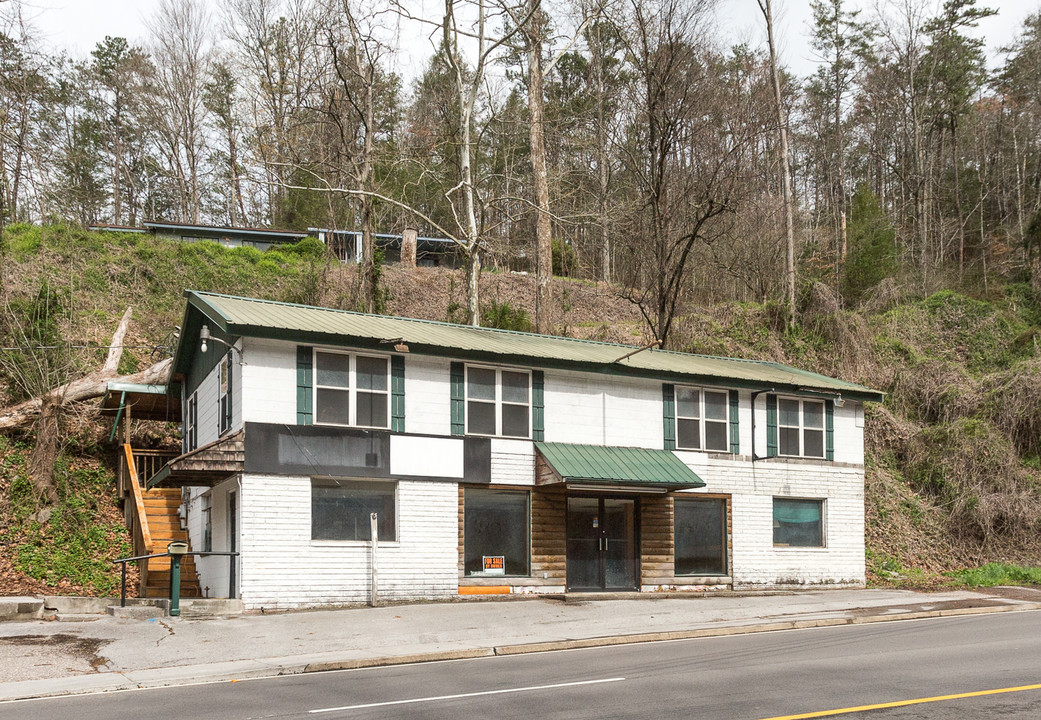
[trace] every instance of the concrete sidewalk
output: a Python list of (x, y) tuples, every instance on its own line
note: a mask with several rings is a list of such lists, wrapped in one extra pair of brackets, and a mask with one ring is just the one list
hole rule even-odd
[(828, 590), (745, 595), (726, 593), (704, 596), (568, 597), (567, 601), (544, 599), (416, 604), (204, 619), (169, 618), (133, 620), (102, 616), (57, 620), (0, 623), (0, 700), (232, 680), (326, 670), (672, 639), (976, 613), (1041, 609), (1041, 590), (1000, 588), (987, 592), (920, 593), (894, 590)]

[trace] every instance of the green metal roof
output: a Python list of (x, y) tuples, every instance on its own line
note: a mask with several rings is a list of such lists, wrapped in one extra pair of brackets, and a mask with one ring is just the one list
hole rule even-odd
[(647, 349), (618, 360), (636, 348), (627, 345), (476, 327), (449, 323), (374, 315), (186, 290), (188, 303), (182, 336), (175, 358), (175, 372), (186, 372), (202, 322), (230, 337), (241, 336), (272, 338), (319, 344), (390, 349), (398, 339), (408, 345), (411, 353), (547, 367), (556, 367), (687, 382), (783, 391), (815, 391), (880, 402), (884, 395), (867, 387), (775, 363)]
[(630, 485), (658, 489), (683, 489), (704, 487), (706, 483), (671, 451), (632, 448), (535, 442), (536, 449), (566, 482), (583, 482), (613, 485)]

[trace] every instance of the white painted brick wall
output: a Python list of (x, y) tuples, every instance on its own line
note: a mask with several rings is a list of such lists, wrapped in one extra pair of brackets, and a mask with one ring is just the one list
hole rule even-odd
[[(709, 458), (702, 453), (676, 452), (678, 456), (707, 482), (703, 489), (681, 493), (722, 493), (731, 495), (733, 562), (731, 570), (735, 588), (785, 586), (812, 584), (845, 584), (862, 585), (865, 581), (863, 468), (821, 461), (771, 459), (755, 462)], [(773, 546), (773, 500), (774, 496), (825, 500), (825, 548), (794, 548)]]
[[(367, 601), (369, 596), (369, 543), (327, 543), (311, 541), (309, 477), (244, 475), (242, 479), (241, 551), (241, 596), (246, 608), (290, 608)], [(386, 600), (451, 597), (458, 592), (458, 485), (451, 482), (421, 481), (399, 481), (397, 495), (397, 542), (379, 545), (380, 597)]]

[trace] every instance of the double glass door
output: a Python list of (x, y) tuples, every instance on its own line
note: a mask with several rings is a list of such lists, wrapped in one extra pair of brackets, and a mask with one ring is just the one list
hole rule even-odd
[(638, 590), (639, 554), (636, 522), (637, 500), (630, 498), (590, 497), (569, 497), (567, 501), (567, 548), (566, 552), (567, 586), (568, 591), (611, 590)]

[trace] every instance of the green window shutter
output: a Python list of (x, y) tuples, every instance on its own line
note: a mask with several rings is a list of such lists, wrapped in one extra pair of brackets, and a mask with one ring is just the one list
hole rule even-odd
[(739, 392), (733, 389), (729, 391), (729, 425), (730, 447), (730, 453), (735, 454), (740, 454), (739, 417)]
[(451, 406), (450, 411), (452, 435), (465, 435), (465, 401), (464, 396), (465, 370), (463, 362), (452, 362), (450, 366), (450, 376)]
[(825, 430), (826, 452), (826, 459), (830, 461), (834, 461), (834, 407), (832, 402), (829, 400), (825, 402)]
[(311, 425), (313, 421), (313, 349), (309, 346), (297, 346), (297, 425)]
[(403, 356), (393, 355), (391, 359), (391, 430), (395, 432), (405, 432), (405, 360)]
[(767, 419), (767, 457), (778, 457), (778, 418), (777, 399), (776, 395), (768, 394), (766, 397)]
[(544, 372), (540, 370), (536, 370), (532, 372), (532, 439), (535, 441), (544, 441)]
[(673, 384), (664, 383), (662, 387), (663, 395), (663, 414), (664, 450), (674, 450), (676, 446), (675, 397), (675, 388)]

